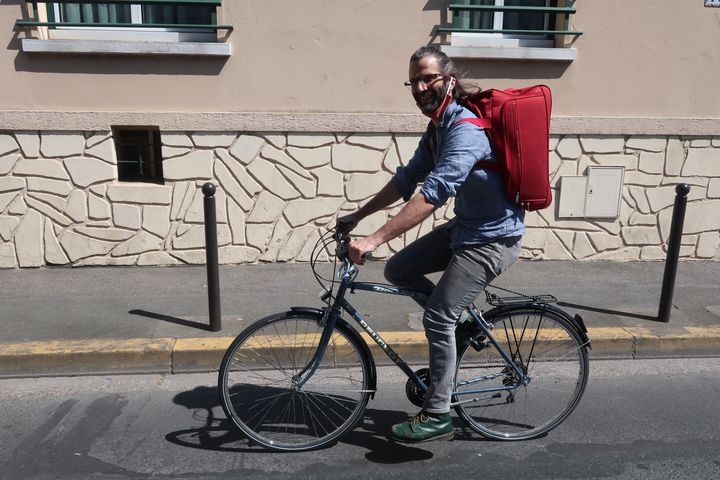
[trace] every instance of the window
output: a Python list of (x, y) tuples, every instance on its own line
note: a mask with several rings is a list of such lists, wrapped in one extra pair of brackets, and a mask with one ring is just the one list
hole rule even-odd
[[(545, 31), (554, 29), (554, 16), (541, 12), (496, 11), (486, 10), (459, 10), (453, 16), (453, 28), (460, 30), (488, 30), (484, 33), (476, 33), (492, 39), (513, 39), (532, 40), (528, 42), (505, 42), (528, 46), (553, 46), (553, 39), (547, 35), (523, 35), (522, 31), (532, 30), (534, 31), (541, 30)], [(458, 5), (481, 5), (501, 7), (508, 6), (548, 7), (551, 2), (547, 0), (459, 0)], [(486, 42), (501, 44), (503, 42)]]
[[(569, 16), (575, 12), (572, 0), (456, 0), (448, 6), (451, 13), (451, 26), (438, 28), (439, 33), (450, 33), (449, 42), (451, 47), (464, 47), (467, 54), (467, 48), (482, 47), (553, 49), (565, 46), (564, 37), (574, 38), (582, 33), (569, 30)], [(574, 50), (571, 52), (544, 52), (548, 59), (574, 60)], [(511, 52), (506, 58), (513, 58), (512, 53), (523, 59), (544, 58), (525, 50), (524, 52)], [(456, 50), (452, 52), (456, 56), (472, 56)], [(568, 48), (561, 48), (557, 50), (571, 50)], [(487, 50), (483, 52), (491, 56)], [(504, 58), (501, 54), (496, 58)]]
[[(218, 37), (218, 31), (231, 31), (233, 26), (217, 24), (217, 9), (221, 4), (221, 0), (107, 0), (43, 1), (28, 1), (28, 13), (31, 18), (18, 20), (15, 25), (33, 29), (22, 41), (24, 52), (43, 52), (152, 54), (230, 55), (230, 45)], [(63, 40), (101, 41), (106, 40), (126, 43), (117, 44), (87, 43), (62, 43)], [(147, 42), (188, 43), (175, 47), (151, 45)], [(217, 44), (213, 46), (206, 45), (193, 46), (189, 43)]]
[(112, 127), (113, 137), (116, 150), (118, 169), (118, 181), (136, 182), (163, 183), (160, 131), (157, 127)]
[(175, 25), (207, 25), (215, 21), (215, 6), (203, 5), (195, 5), (169, 4), (95, 3), (65, 3), (53, 2), (52, 16), (60, 23), (85, 24), (92, 26), (100, 25), (111, 28), (113, 24), (132, 24), (141, 27), (151, 27), (155, 25), (164, 25), (164, 28), (171, 28)]
[[(198, 41), (215, 39), (214, 31), (210, 26), (216, 22), (215, 2), (211, 5), (187, 5), (183, 2), (133, 3), (128, 2), (118, 3), (95, 2), (48, 2), (48, 20), (56, 23), (53, 38), (77, 38), (79, 30), (84, 30), (78, 36), (87, 38), (89, 34), (98, 39), (122, 39), (193, 40)], [(185, 35), (171, 34), (162, 34), (162, 32), (183, 32)]]

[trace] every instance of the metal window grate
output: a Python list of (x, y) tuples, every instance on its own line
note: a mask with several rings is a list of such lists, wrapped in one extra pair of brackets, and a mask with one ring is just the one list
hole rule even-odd
[(160, 132), (158, 127), (112, 127), (112, 134), (117, 156), (118, 174), (118, 181), (136, 182), (163, 183), (163, 179)]
[[(221, 0), (52, 0), (25, 0), (32, 5), (32, 19), (20, 19), (16, 21), (16, 26), (25, 28), (30, 27), (68, 27), (117, 28), (155, 28), (201, 30), (234, 30), (232, 25), (217, 24), (215, 8), (221, 5)], [(205, 23), (182, 21), (159, 22), (147, 21), (134, 22), (120, 21), (102, 21), (108, 15), (93, 15), (89, 14), (81, 21), (65, 21), (61, 19), (56, 19), (53, 8), (56, 4), (60, 6), (91, 8), (95, 6), (102, 6), (107, 7), (136, 5), (142, 7), (146, 13), (148, 8), (159, 7), (170, 13), (169, 18), (181, 18), (177, 13), (177, 9), (184, 8), (207, 8), (207, 17), (211, 20)], [(47, 20), (40, 20), (38, 13), (38, 4), (45, 4), (47, 15)], [(152, 18), (152, 15), (145, 14), (142, 16)]]
[[(456, 22), (451, 26), (441, 26), (436, 30), (440, 33), (481, 33), (521, 35), (556, 36), (566, 35), (581, 36), (582, 32), (568, 29), (570, 16), (576, 12), (573, 1), (566, 2), (569, 6), (548, 6), (496, 5), (493, 0), (489, 0), (489, 4), (460, 4), (456, 3), (450, 4), (448, 8), (454, 14), (453, 18), (459, 18), (459, 14), (466, 13), (468, 17), (474, 15), (477, 21), (471, 22), (482, 26), (476, 27), (465, 26)], [(514, 14), (518, 17), (534, 15), (541, 15), (551, 21), (545, 21), (546, 25), (550, 26), (562, 24), (562, 28), (542, 28), (538, 29), (528, 28), (512, 28), (498, 27), (491, 21), (482, 21), (480, 16), (484, 14), (486, 19), (495, 12)]]

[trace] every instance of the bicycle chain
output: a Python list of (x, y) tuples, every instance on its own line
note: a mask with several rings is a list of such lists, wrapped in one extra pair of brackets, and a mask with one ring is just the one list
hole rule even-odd
[(487, 285), (486, 289), (487, 288), (491, 288), (499, 290), (519, 296), (532, 299), (536, 297), (534, 297), (520, 292), (513, 291), (513, 290), (498, 286), (494, 285)]

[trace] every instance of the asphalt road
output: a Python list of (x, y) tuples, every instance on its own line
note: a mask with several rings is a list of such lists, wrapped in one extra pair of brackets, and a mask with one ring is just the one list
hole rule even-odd
[(193, 479), (286, 478), (378, 478), (463, 478), (604, 479), (707, 479), (720, 477), (720, 417), (717, 413), (717, 397), (720, 392), (720, 359), (592, 361), (590, 383), (582, 402), (570, 418), (546, 437), (528, 442), (502, 443), (487, 441), (467, 431), (456, 421), (456, 440), (412, 446), (397, 445), (384, 437), (390, 426), (416, 410), (403, 396), (403, 379), (388, 367), (379, 369), (379, 394), (371, 401), (363, 424), (332, 448), (306, 453), (270, 453), (251, 446), (231, 430), (220, 408), (213, 374), (16, 379), (0, 381), (0, 471), (6, 479)]

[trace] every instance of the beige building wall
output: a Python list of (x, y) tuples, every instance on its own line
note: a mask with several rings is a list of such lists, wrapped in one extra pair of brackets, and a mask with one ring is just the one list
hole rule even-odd
[[(439, 41), (433, 30), (448, 14), (442, 1), (409, 0), (346, 2), (323, 0), (247, 1), (224, 1), (219, 21), (235, 26), (227, 39), (232, 45), (232, 54), (228, 59), (67, 55), (35, 55), (18, 52), (20, 32), (13, 33), (14, 20), (21, 17), (22, 2), (0, 5), (0, 37), (8, 47), (0, 52), (0, 84), (13, 87), (0, 89), (0, 109), (22, 111), (237, 112), (323, 112), (416, 113), (414, 105), (402, 83), (407, 75), (407, 58), (417, 46)], [(457, 63), (484, 88), (546, 83), (555, 91), (555, 116), (610, 117), (719, 118), (720, 100), (714, 80), (720, 76), (720, 53), (716, 41), (720, 9), (703, 7), (702, 0), (585, 0), (576, 2), (577, 13), (572, 17), (573, 29), (584, 32), (573, 45), (579, 52), (574, 62), (542, 62), (467, 60)]]
[[(409, 159), (426, 124), (402, 83), (407, 77), (407, 58), (418, 45), (449, 40), (435, 35), (434, 28), (447, 19), (446, 3), (409, 0), (351, 2), (321, 1), (226, 1), (218, 21), (236, 27), (225, 40), (233, 46), (230, 57), (117, 55), (29, 54), (21, 51), (22, 31), (14, 30), (14, 21), (23, 16), (24, 3), (0, 4), (0, 75), (0, 263), (2, 269), (50, 265), (142, 265), (204, 262), (200, 186), (209, 180), (217, 184), (221, 262), (306, 261), (313, 244), (339, 212), (355, 209), (386, 182), (396, 167)], [(577, 2), (571, 28), (584, 32), (571, 46), (578, 51), (573, 62), (456, 59), (469, 78), (485, 88), (546, 83), (554, 93), (550, 163), (555, 202), (549, 209), (528, 214), (523, 258), (627, 261), (663, 259), (676, 183), (691, 184), (682, 258), (720, 260), (720, 97), (714, 91), (720, 71), (720, 51), (715, 48), (720, 9), (704, 8), (700, 0), (586, 0)], [(622, 166), (625, 170), (617, 218), (559, 218), (563, 176), (586, 175), (588, 166)], [(118, 181), (111, 125), (157, 125), (162, 131), (165, 185), (144, 185)], [(450, 205), (379, 252), (387, 256), (451, 215)], [(369, 218), (358, 233), (372, 231), (396, 209)]]

